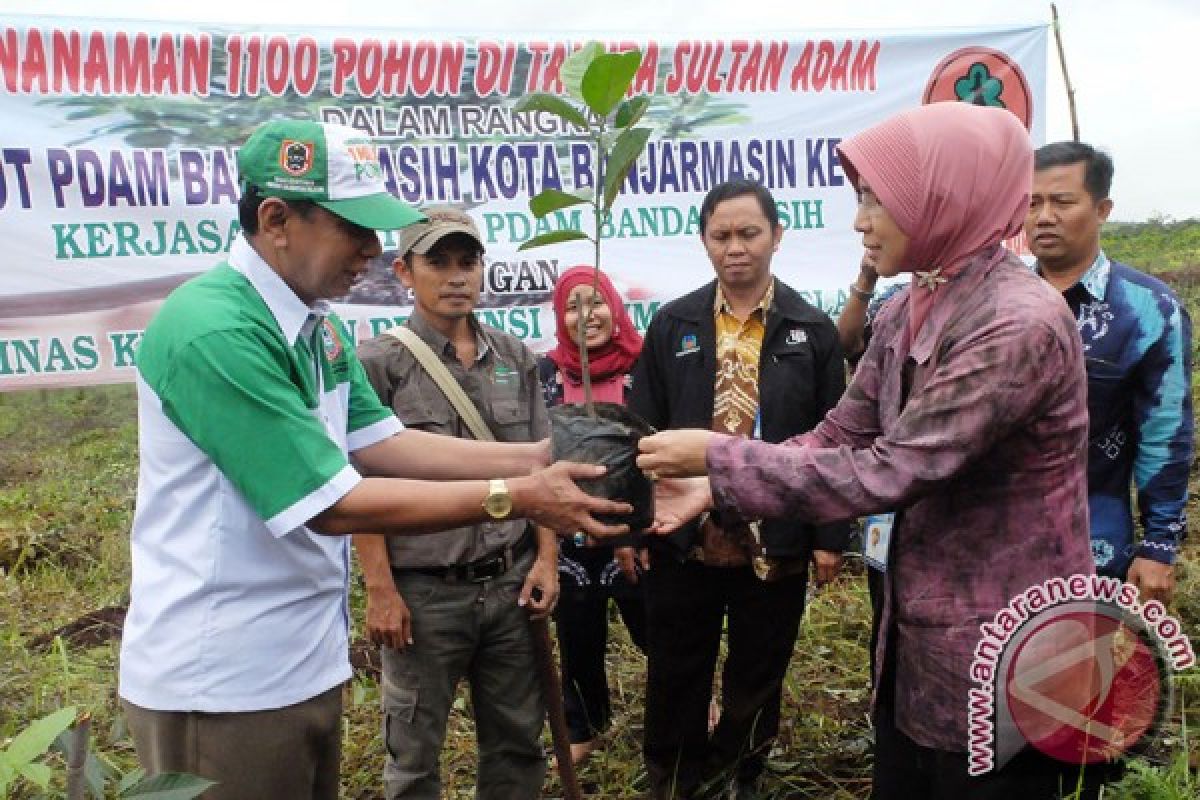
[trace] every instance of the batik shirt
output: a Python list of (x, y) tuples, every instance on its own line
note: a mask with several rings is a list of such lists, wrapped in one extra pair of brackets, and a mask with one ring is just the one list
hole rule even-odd
[[(759, 414), (759, 368), (768, 315), (774, 300), (774, 280), (761, 300), (743, 321), (734, 313), (718, 284), (713, 307), (716, 341), (716, 364), (712, 429), (721, 433), (745, 436), (755, 435)], [(707, 564), (714, 566), (738, 566), (748, 563), (758, 553), (750, 527), (732, 519), (723, 527), (711, 518), (701, 525), (701, 547), (697, 556)]]
[[(1160, 281), (1119, 262), (1112, 262), (1101, 251), (1092, 266), (1063, 295), (1076, 319), (1083, 344), (1088, 377), (1089, 433), (1088, 484), (1092, 552), (1099, 572), (1124, 578), (1134, 557), (1143, 557), (1171, 565), (1186, 529), (1185, 516), (1188, 477), (1193, 454), (1193, 424), (1190, 375), (1191, 323), (1186, 311), (1172, 290)], [(1144, 534), (1140, 544), (1135, 542), (1130, 493), (1131, 479), (1136, 486), (1140, 520)]]
[(716, 507), (744, 518), (796, 518), (822, 524), (890, 510), (899, 513), (891, 541), (876, 656), (876, 685), (889, 650), (895, 662), (893, 709), (897, 728), (925, 747), (965, 753), (971, 667), (982, 624), (1024, 591), (1051, 578), (1093, 571), (1088, 548), (1086, 466), (1086, 379), (1081, 345), (1070, 314), (1056, 292), (1014, 257), (986, 251), (938, 289), (939, 299), (907, 349), (908, 292), (899, 294), (883, 308), (875, 322), (875, 334), (840, 402), (813, 431), (778, 445), (715, 434), (706, 456)]
[(723, 433), (749, 435), (753, 433), (759, 406), (758, 374), (762, 346), (766, 330), (766, 318), (774, 297), (774, 281), (761, 301), (744, 320), (738, 318), (731, 309), (719, 285), (714, 302), (714, 313), (718, 370), (715, 375), (713, 429)]

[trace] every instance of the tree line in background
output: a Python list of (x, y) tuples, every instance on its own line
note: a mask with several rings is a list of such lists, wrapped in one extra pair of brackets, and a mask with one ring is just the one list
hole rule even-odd
[(1166, 215), (1156, 215), (1143, 222), (1112, 222), (1106, 225), (1102, 233), (1102, 245), (1109, 257), (1129, 264), (1145, 271), (1156, 272), (1178, 270), (1188, 268), (1200, 269), (1200, 219), (1175, 220)]

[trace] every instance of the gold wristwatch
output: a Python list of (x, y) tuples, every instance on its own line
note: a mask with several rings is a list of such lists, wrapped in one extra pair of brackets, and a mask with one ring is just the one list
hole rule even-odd
[(488, 484), (489, 488), (488, 492), (484, 499), (482, 506), (485, 512), (492, 518), (498, 520), (507, 519), (512, 512), (513, 508), (512, 496), (504, 479), (491, 479)]

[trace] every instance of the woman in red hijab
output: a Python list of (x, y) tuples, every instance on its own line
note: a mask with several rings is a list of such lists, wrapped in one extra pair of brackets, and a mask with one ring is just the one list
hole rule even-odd
[[(605, 665), (609, 597), (614, 600), (634, 644), (644, 650), (645, 613), (638, 578), (638, 567), (632, 545), (597, 542), (579, 533), (561, 541), (559, 560), (561, 593), (555, 613), (562, 663), (562, 685), (573, 760), (579, 763), (593, 751), (596, 736), (612, 719)], [(561, 274), (552, 293), (558, 345), (539, 361), (539, 370), (547, 406), (584, 402), (581, 347), (587, 348), (594, 401), (624, 404), (630, 373), (642, 347), (642, 337), (637, 333), (620, 296), (606, 275), (597, 275), (591, 266), (577, 266)], [(583, 345), (579, 341), (579, 318), (586, 319)]]
[[(778, 445), (722, 436), (706, 431), (669, 431), (642, 439), (639, 466), (664, 476), (709, 475), (700, 484), (662, 483), (655, 504), (664, 531), (672, 526), (667, 516), (686, 518), (708, 503), (745, 518), (796, 517), (819, 524), (870, 514), (894, 513), (880, 558), (886, 568), (883, 607), (876, 650), (873, 713), (876, 733), (873, 800), (981, 800), (993, 798), (1048, 800), (1080, 779), (1083, 767), (1057, 760), (1024, 739), (1009, 672), (992, 681), (975, 667), (982, 626), (1028, 589), (1062, 577), (1093, 572), (1087, 518), (1086, 455), (1088, 421), (1082, 347), (1074, 320), (1061, 297), (1002, 245), (1021, 230), (1031, 192), (1033, 152), (1026, 130), (1004, 109), (940, 102), (904, 112), (840, 143), (841, 162), (860, 199), (854, 224), (882, 277), (911, 273), (910, 286), (879, 311), (872, 339), (844, 396), (815, 430)], [(982, 692), (998, 710), (994, 739), (969, 738), (969, 699)], [(1054, 702), (1085, 714), (1092, 684), (1086, 680), (1059, 683)], [(1086, 772), (1083, 797), (1095, 797), (1095, 771)], [(1088, 731), (1062, 729), (1082, 744)]]
[(584, 402), (581, 349), (578, 340), (578, 322), (580, 315), (587, 314), (587, 300), (592, 299), (591, 317), (587, 320), (586, 340), (594, 401), (624, 404), (624, 395), (629, 373), (641, 350), (642, 338), (636, 331), (620, 296), (607, 276), (601, 272), (597, 277), (591, 266), (576, 266), (563, 273), (557, 281), (553, 294), (557, 344), (546, 356), (555, 369), (547, 389), (548, 405)]

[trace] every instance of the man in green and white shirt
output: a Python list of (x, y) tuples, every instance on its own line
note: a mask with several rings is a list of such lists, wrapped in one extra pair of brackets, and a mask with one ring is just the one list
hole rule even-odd
[(548, 461), (545, 444), (498, 444), (449, 439), (404, 429), (371, 389), (340, 322), (323, 300), (344, 294), (381, 248), (375, 230), (398, 229), (422, 218), (385, 191), (374, 147), (352, 129), (299, 121), (272, 121), (260, 127), (237, 154), (243, 193), (238, 210), (243, 231), (227, 261), (172, 292), (146, 331), (138, 355), (140, 472), (132, 541), (131, 603), (122, 643), (119, 690), (140, 759), (148, 772), (188, 771), (220, 781), (206, 798), (337, 798), (342, 683), (348, 678), (348, 533), (368, 529), (397, 535), (511, 516), (531, 517), (550, 528), (612, 530), (591, 516), (628, 508), (582, 494), (571, 479), (596, 475), (596, 468), (559, 464), (529, 472)]

